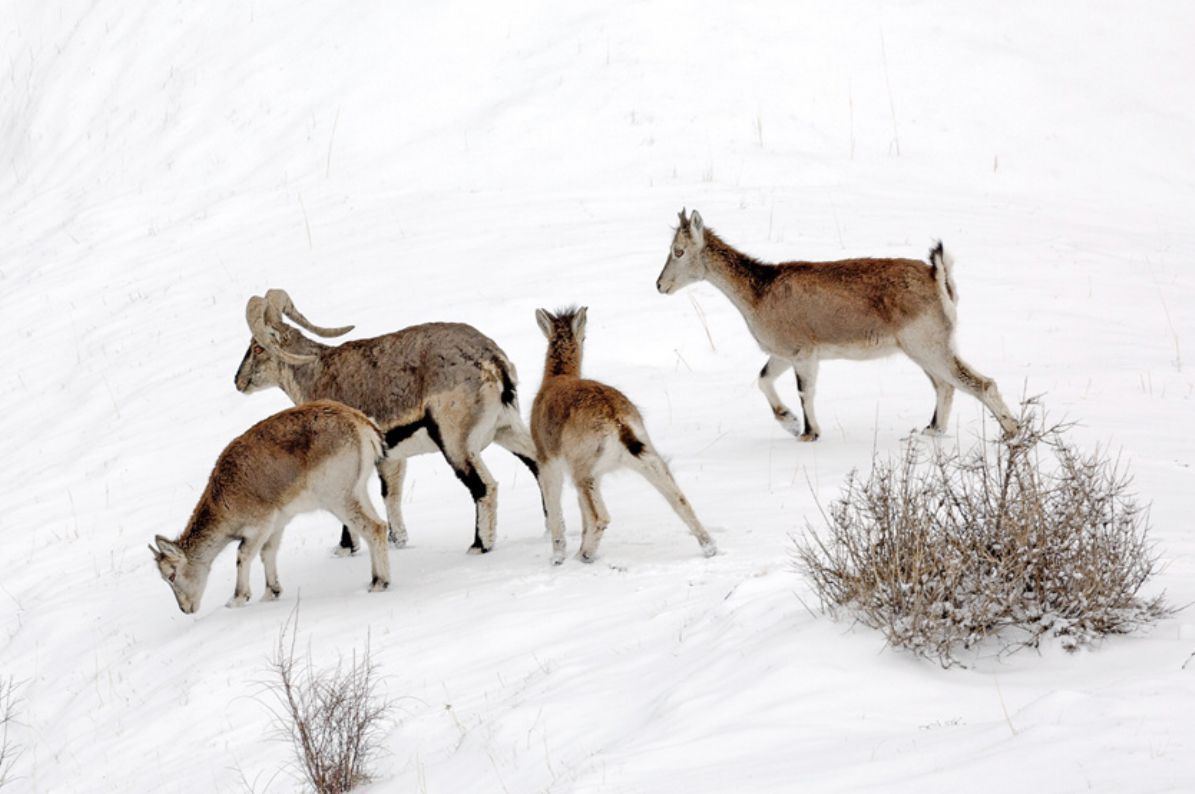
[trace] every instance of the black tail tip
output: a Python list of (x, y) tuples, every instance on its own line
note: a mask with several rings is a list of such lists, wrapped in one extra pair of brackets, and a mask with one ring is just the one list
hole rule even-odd
[(508, 407), (515, 406), (517, 402), (517, 388), (510, 374), (506, 368), (502, 366), (501, 371), (503, 383), (503, 390), (501, 396), (501, 401), (503, 405)]
[(645, 449), (644, 443), (638, 439), (630, 429), (630, 428), (623, 426), (620, 431), (620, 440), (633, 457), (639, 457)]

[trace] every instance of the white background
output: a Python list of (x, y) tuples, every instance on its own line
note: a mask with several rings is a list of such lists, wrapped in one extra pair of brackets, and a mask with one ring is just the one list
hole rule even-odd
[[(1179, 605), (1194, 602), (1195, 231), (1195, 15), (1186, 3), (982, 2), (529, 3), (57, 2), (0, 3), (0, 439), (0, 673), (23, 681), (18, 792), (283, 792), (297, 788), (261, 697), (268, 651), (301, 594), (301, 646), (321, 665), (363, 648), (367, 636), (399, 710), (372, 790), (429, 792), (1150, 791), (1195, 789), (1195, 643), (1190, 613), (1070, 656), (1054, 645), (948, 672), (885, 647), (880, 634), (806, 611), (816, 601), (789, 561), (790, 543), (854, 469), (900, 449), (900, 439), (929, 421), (934, 395), (922, 372), (906, 360), (823, 364), (818, 397), (823, 439), (801, 445), (775, 425), (753, 379), (764, 360), (729, 301), (705, 284), (666, 298), (653, 289), (680, 207), (696, 208), (728, 241), (765, 260), (922, 255), (939, 236), (957, 259), (961, 354), (1000, 385), (1009, 402), (1040, 392), (1053, 417), (1077, 420), (1076, 442), (1106, 445), (1132, 466), (1164, 568), (1147, 589)], [(590, 306), (585, 371), (629, 393), (723, 553), (707, 561), (659, 496), (631, 475), (610, 478), (605, 492), (613, 517), (596, 564), (550, 567), (536, 485), (515, 459), (496, 447), (486, 457), (500, 483), (498, 545), (490, 556), (467, 557), (474, 505), (438, 456), (413, 461), (405, 490), (412, 547), (393, 553), (390, 592), (366, 594), (367, 560), (329, 558), (339, 527), (326, 513), (296, 519), (279, 556), (284, 599), (231, 611), (232, 551), (217, 559), (201, 612), (181, 615), (145, 549), (153, 534), (180, 532), (221, 447), (255, 421), (290, 404), (279, 390), (243, 397), (231, 381), (248, 339), (245, 300), (281, 286), (316, 324), (356, 324), (355, 339), (434, 319), (471, 322), (499, 342), (519, 367), (525, 413), (539, 381), (544, 346), (532, 312), (576, 301)], [(946, 443), (969, 443), (993, 421), (960, 394)], [(572, 550), (580, 519), (566, 491)]]

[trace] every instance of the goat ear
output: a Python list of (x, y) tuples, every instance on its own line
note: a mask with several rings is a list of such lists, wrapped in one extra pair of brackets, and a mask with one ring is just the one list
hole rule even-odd
[(155, 535), (155, 542), (159, 550), (159, 554), (163, 557), (169, 558), (180, 561), (185, 559), (185, 553), (173, 542), (161, 535)]
[(162, 559), (162, 553), (152, 544), (147, 544), (147, 548), (151, 551), (151, 553), (156, 561)]
[(690, 216), (689, 222), (690, 232), (693, 239), (703, 243), (703, 236), (704, 226), (703, 221), (698, 211), (694, 210)]
[(574, 314), (571, 323), (571, 327), (574, 337), (579, 338), (583, 337), (587, 319), (587, 307), (580, 307)]
[(552, 317), (549, 312), (543, 309), (536, 309), (536, 317), (538, 325), (545, 336), (550, 338), (552, 326)]
[(683, 207), (678, 215), (681, 229), (686, 229), (689, 227), (690, 221), (688, 217), (686, 217), (686, 211)]

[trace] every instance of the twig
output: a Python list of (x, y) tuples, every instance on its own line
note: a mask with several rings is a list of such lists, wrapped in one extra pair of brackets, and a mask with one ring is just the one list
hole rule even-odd
[(901, 156), (901, 150), (897, 126), (897, 122), (893, 96), (890, 80), (887, 60), (885, 39), (882, 27), (880, 33), (882, 58), (893, 129), (893, 139), (895, 146), (897, 158)]
[(297, 195), (305, 224), (306, 234), (309, 246), (309, 250), (313, 250), (313, 246), (311, 230), (308, 215), (300, 192)]
[(687, 295), (690, 302), (694, 308), (704, 329), (712, 351), (716, 352), (716, 346), (712, 337), (704, 312), (690, 291)]

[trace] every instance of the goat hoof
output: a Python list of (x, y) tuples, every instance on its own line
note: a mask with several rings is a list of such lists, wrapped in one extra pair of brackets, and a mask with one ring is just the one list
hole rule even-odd
[(794, 436), (800, 436), (804, 429), (803, 423), (790, 414), (778, 419), (781, 426), (785, 431)]
[(281, 587), (273, 588), (271, 587), (264, 593), (261, 599), (263, 601), (273, 601), (278, 600), (282, 592)]
[(388, 541), (391, 547), (397, 549), (404, 548), (408, 542), (408, 536), (405, 527), (396, 532), (392, 527), (388, 529)]
[(332, 552), (333, 556), (340, 557), (348, 557), (356, 554), (360, 551), (360, 546), (354, 547), (346, 547), (338, 545), (333, 548)]
[(563, 552), (553, 553), (551, 560), (552, 565), (557, 566), (562, 565), (565, 559), (565, 555)]
[(941, 437), (946, 435), (945, 430), (931, 425), (929, 425), (921, 431), (923, 435), (934, 437)]
[(238, 608), (242, 607), (248, 603), (250, 599), (250, 593), (246, 593), (242, 595), (236, 594), (226, 602), (226, 608)]
[(368, 592), (381, 592), (387, 590), (389, 586), (389, 580), (383, 580), (375, 577), (372, 581)]
[(589, 564), (593, 563), (596, 558), (596, 554), (583, 551), (579, 551), (575, 558), (584, 563)]
[(702, 545), (702, 549), (703, 555), (707, 558), (715, 556), (718, 552), (716, 544), (712, 541)]
[(798, 440), (802, 442), (812, 442), (817, 441), (820, 436), (820, 433), (803, 433), (798, 436)]

